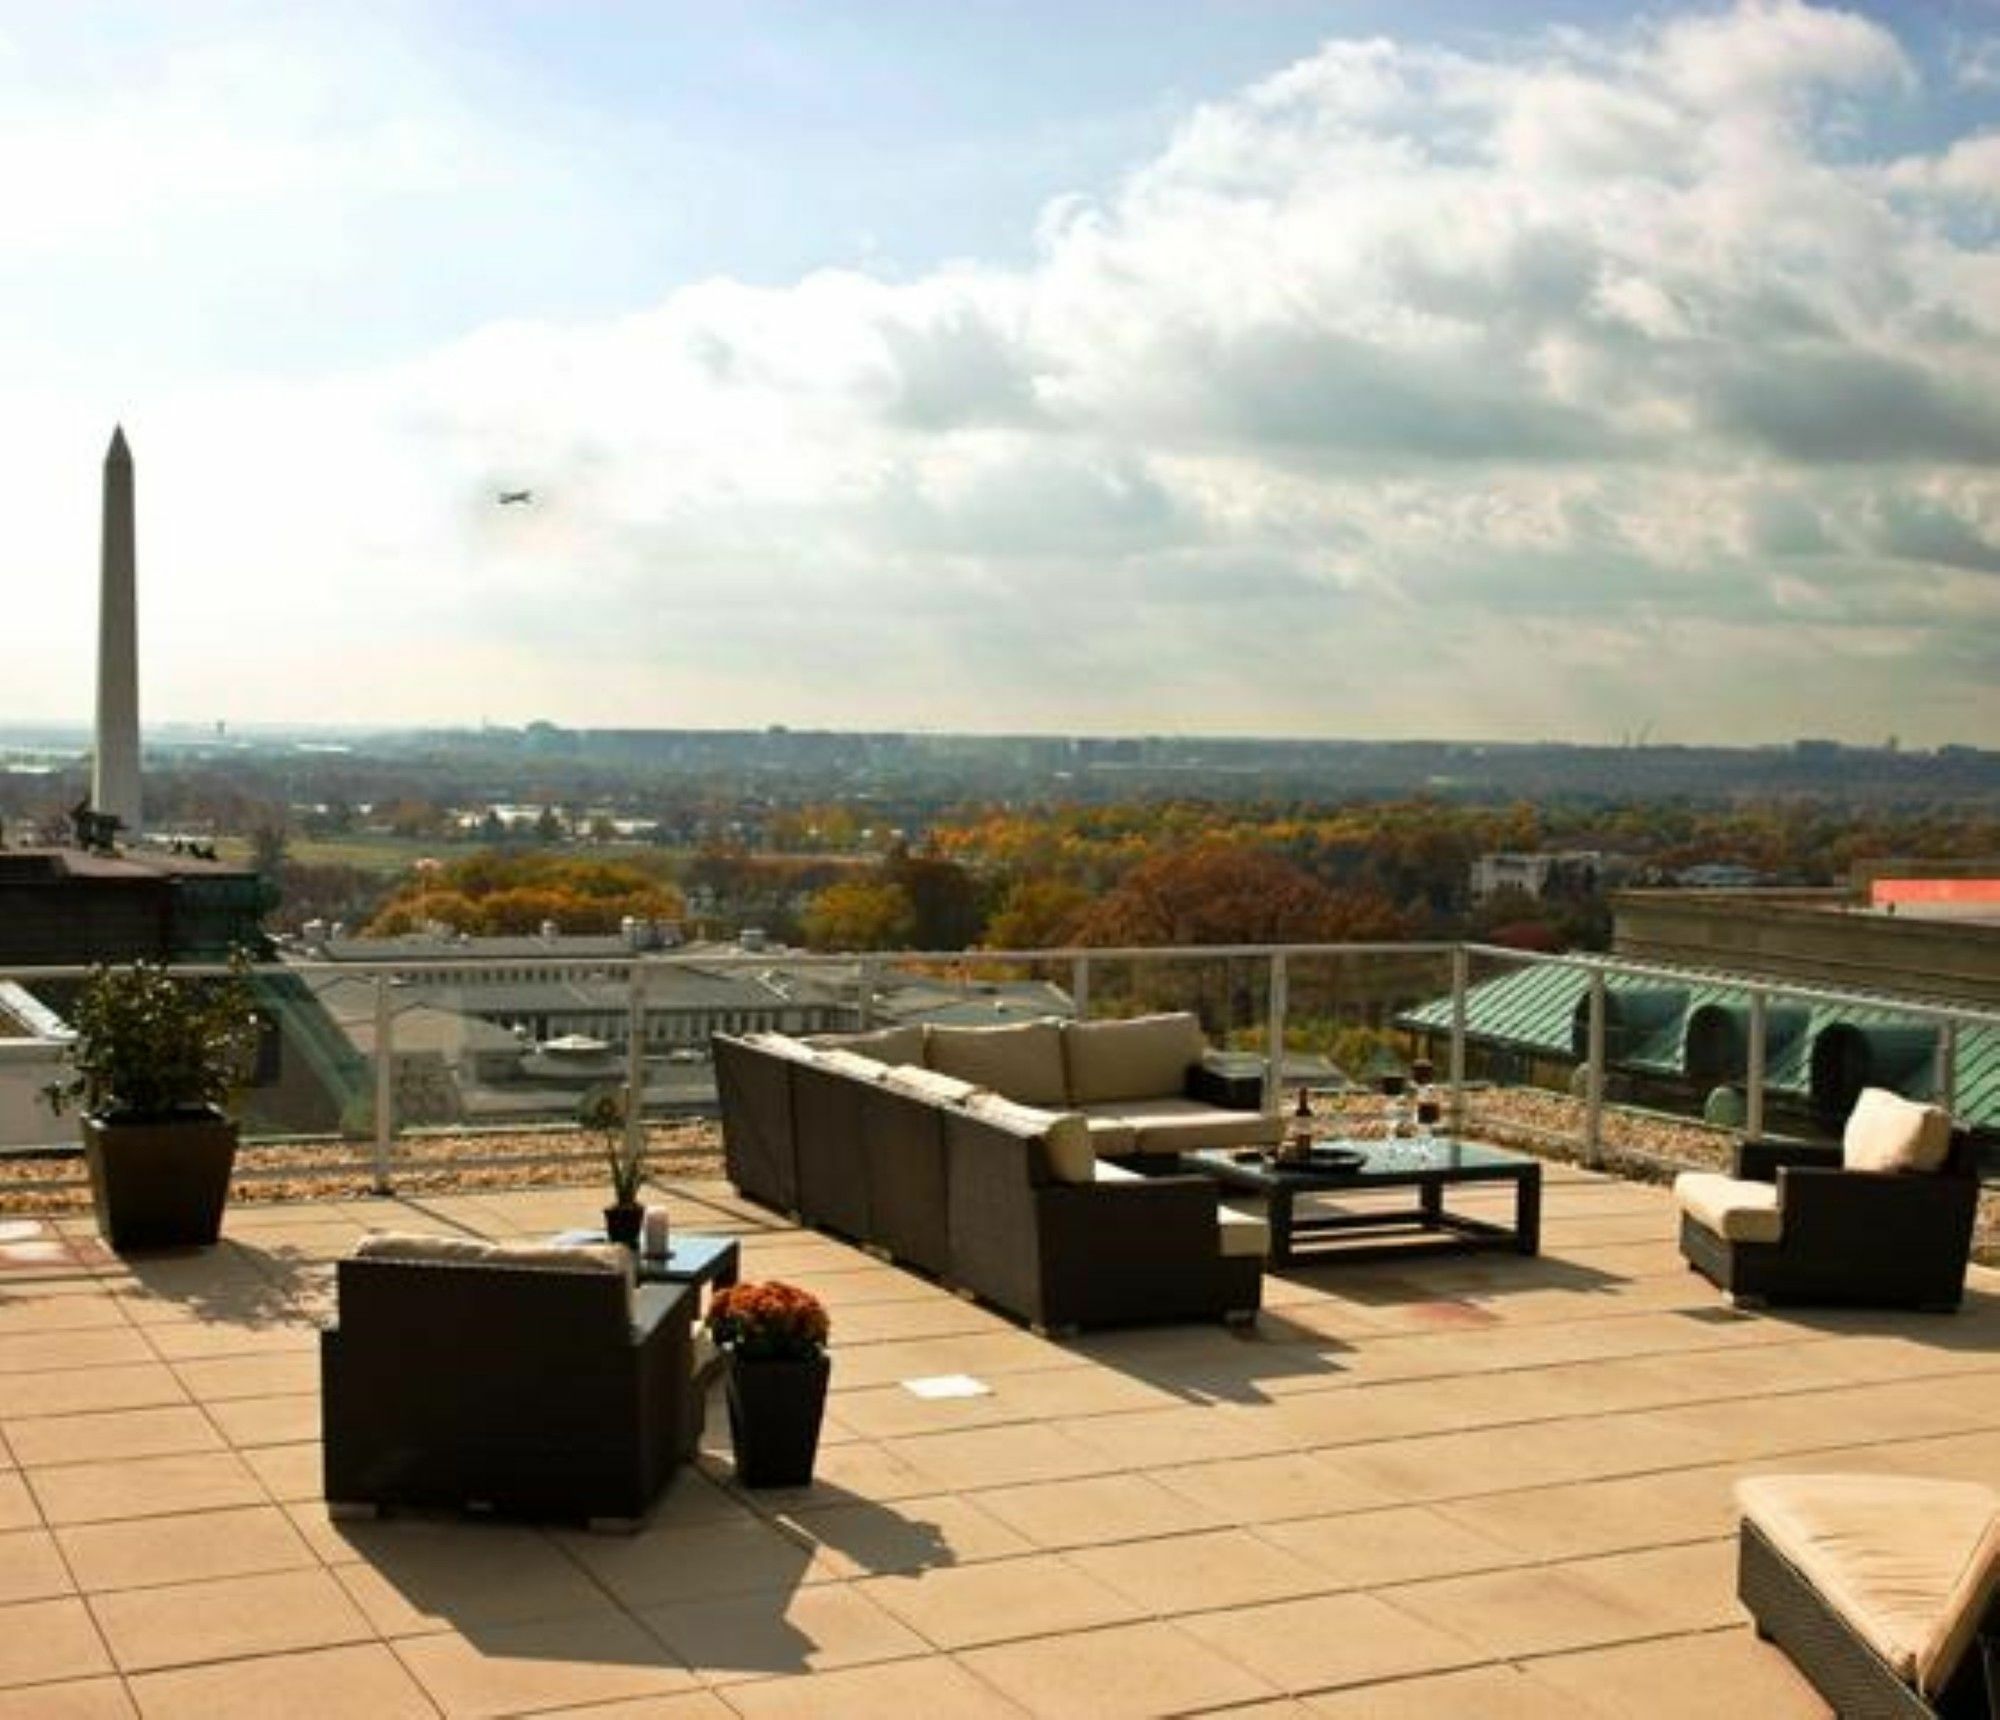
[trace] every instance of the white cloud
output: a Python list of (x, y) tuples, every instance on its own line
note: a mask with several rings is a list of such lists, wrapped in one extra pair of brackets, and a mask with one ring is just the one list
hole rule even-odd
[[(2000, 257), (1949, 210), (1991, 186), (1990, 133), (1888, 163), (1825, 128), (1832, 103), (1915, 91), (1912, 61), (1879, 24), (1794, 0), (1751, 0), (1612, 35), (1554, 37), (1477, 57), (1379, 41), (1339, 43), (1187, 118), (1165, 150), (1111, 192), (1050, 208), (1028, 268), (945, 267), (906, 281), (827, 271), (775, 288), (715, 277), (615, 320), (493, 323), (424, 356), (309, 385), (275, 378), (180, 388), (137, 414), (153, 710), (185, 715), (554, 716), (600, 724), (759, 722), (1601, 736), (1649, 723), (1676, 740), (1822, 732), (1988, 740), (1999, 712), (1974, 634), (2000, 620)], [(490, 137), (415, 69), (352, 127), (277, 67), (257, 103), (196, 121), (152, 176), (191, 173), (224, 215), (333, 189), (360, 206), (545, 159)], [(49, 488), (40, 566), (88, 565), (89, 471), (103, 428), (69, 405), (4, 451)], [(45, 676), (14, 695), (72, 711), (78, 698)], [(50, 618), (80, 639), (86, 600), (70, 590)], [(182, 69), (185, 91), (225, 88), (219, 65)], [(247, 169), (225, 159), (243, 137), (278, 142)], [(533, 509), (494, 508), (499, 486), (533, 486)], [(42, 244), (82, 243), (42, 215)], [(257, 644), (222, 668), (217, 640)]]

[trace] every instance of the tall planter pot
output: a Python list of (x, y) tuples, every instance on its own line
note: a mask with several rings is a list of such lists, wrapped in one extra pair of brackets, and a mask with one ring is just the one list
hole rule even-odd
[(209, 1107), (171, 1117), (138, 1121), (86, 1116), (80, 1124), (98, 1228), (114, 1250), (207, 1246), (218, 1241), (237, 1145), (237, 1123)]
[(830, 1373), (830, 1357), (824, 1353), (810, 1360), (731, 1359), (726, 1390), (737, 1478), (745, 1487), (799, 1487), (811, 1484)]

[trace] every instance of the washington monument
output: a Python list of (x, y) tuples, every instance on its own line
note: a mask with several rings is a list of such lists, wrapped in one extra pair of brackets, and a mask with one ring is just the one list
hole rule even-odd
[(104, 461), (96, 730), (91, 799), (94, 812), (117, 817), (128, 840), (139, 832), (141, 821), (140, 757), (136, 620), (136, 570), (133, 462), (121, 425), (115, 429)]

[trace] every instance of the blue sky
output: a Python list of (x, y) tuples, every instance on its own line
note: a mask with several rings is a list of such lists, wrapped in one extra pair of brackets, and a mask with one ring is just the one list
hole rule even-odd
[[(0, 278), (0, 450), (18, 477), (9, 585), (37, 592), (48, 648), (10, 677), (0, 716), (66, 718), (88, 710), (96, 467), (111, 421), (125, 419), (139, 460), (146, 714), (196, 721), (525, 721), (1579, 737), (1995, 740), (2000, 653), (2000, 2), (1829, 7), (1788, 0), (1649, 6), (1269, 0), (1192, 4), (23, 5), (0, 0), (0, 181), (16, 226)], [(500, 485), (534, 485), (534, 508), (495, 510)]]

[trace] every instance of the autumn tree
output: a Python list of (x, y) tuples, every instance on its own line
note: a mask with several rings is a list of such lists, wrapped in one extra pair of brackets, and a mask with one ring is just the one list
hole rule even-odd
[(828, 886), (810, 898), (801, 919), (806, 944), (817, 950), (875, 950), (913, 947), (916, 924), (916, 911), (904, 886), (882, 877), (848, 879)]
[(992, 948), (1025, 950), (1062, 947), (1072, 941), (1076, 929), (1094, 899), (1091, 892), (1076, 884), (1054, 877), (1024, 877), (1015, 880), (1005, 891), (987, 923), (984, 942)]
[(1083, 914), (1075, 930), (1079, 943), (1106, 946), (1201, 945), (1270, 942), (1319, 942), (1334, 937), (1339, 902), (1324, 886), (1286, 859), (1254, 847), (1223, 841), (1205, 841), (1188, 847), (1169, 850), (1135, 866), (1118, 885)]

